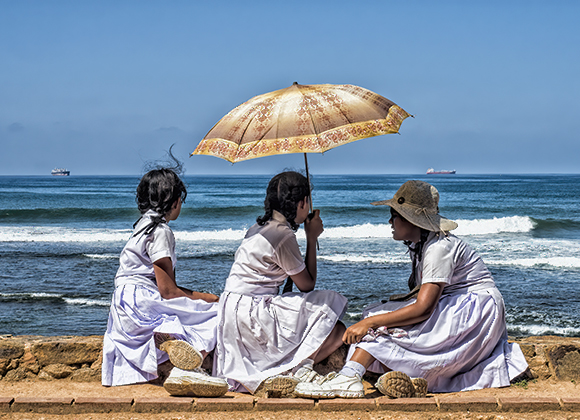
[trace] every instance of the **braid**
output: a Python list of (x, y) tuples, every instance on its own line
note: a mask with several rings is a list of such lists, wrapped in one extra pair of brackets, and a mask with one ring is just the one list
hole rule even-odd
[(424, 247), (430, 233), (428, 230), (421, 228), (421, 237), (420, 242), (416, 244), (415, 248), (411, 248), (411, 241), (404, 241), (404, 243), (409, 249), (413, 256), (412, 261), (412, 272), (409, 278), (408, 283), (409, 289), (412, 290), (417, 286), (416, 269), (416, 261), (422, 262)]
[(272, 218), (273, 212), (275, 210), (281, 213), (286, 219), (295, 232), (299, 227), (295, 221), (298, 203), (308, 197), (310, 190), (308, 180), (302, 175), (296, 172), (290, 171), (281, 173), (273, 177), (270, 181), (267, 188), (264, 204), (264, 215), (257, 218), (257, 223), (262, 226)]
[(151, 226), (147, 226), (144, 230), (146, 234), (151, 233), (159, 224), (163, 222), (161, 219), (169, 212), (176, 201), (181, 197), (182, 203), (186, 201), (187, 191), (184, 183), (172, 169), (164, 168), (149, 171), (143, 176), (137, 188), (136, 195), (136, 200), (140, 213), (144, 214), (149, 210), (153, 210), (159, 215), (153, 217)]

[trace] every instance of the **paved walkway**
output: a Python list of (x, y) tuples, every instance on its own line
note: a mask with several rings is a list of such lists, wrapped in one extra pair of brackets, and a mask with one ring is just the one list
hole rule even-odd
[(221, 411), (275, 411), (298, 410), (303, 413), (310, 411), (322, 411), (326, 412), (349, 411), (432, 412), (458, 412), (483, 413), (516, 412), (522, 413), (556, 411), (580, 412), (580, 397), (574, 398), (451, 398), (440, 397), (407, 399), (390, 399), (386, 397), (363, 399), (336, 399), (324, 400), (255, 398), (247, 396), (236, 397), (230, 395), (220, 398), (141, 397), (137, 398), (125, 397), (19, 397), (0, 397), (0, 413), (35, 413), (58, 414), (105, 413), (120, 412), (124, 413), (216, 412)]
[(162, 387), (149, 384), (107, 388), (97, 383), (78, 383), (62, 380), (50, 382), (39, 381), (27, 382), (14, 382), (0, 381), (0, 415), (10, 413), (78, 414), (97, 413), (145, 413), (258, 412), (295, 411), (303, 414), (329, 412), (352, 412), (401, 413), (405, 412), (446, 413), (553, 413), (570, 414), (572, 418), (580, 418), (580, 386), (573, 383), (534, 383), (527, 387), (516, 387), (447, 394), (429, 394), (427, 398), (392, 399), (382, 396), (372, 388), (368, 387), (365, 399), (334, 399), (324, 400), (259, 398), (245, 394), (229, 393), (220, 398), (169, 397)]

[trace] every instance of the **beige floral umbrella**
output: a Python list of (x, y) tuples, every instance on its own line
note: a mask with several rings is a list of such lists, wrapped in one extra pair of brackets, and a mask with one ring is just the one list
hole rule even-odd
[[(322, 153), (335, 147), (365, 138), (386, 134), (397, 133), (403, 120), (411, 115), (391, 101), (369, 90), (353, 85), (334, 85), (330, 84), (308, 85), (301, 85), (296, 82), (290, 87), (257, 96), (238, 106), (226, 115), (210, 130), (191, 155), (211, 155), (224, 159), (233, 163), (255, 158), (281, 154), (304, 153), (307, 180), (309, 180), (307, 153)], [(289, 278), (284, 288), (284, 293), (292, 290), (292, 282)], [(312, 199), (309, 199), (310, 207), (312, 212)]]
[(386, 134), (397, 133), (402, 122), (409, 114), (391, 101), (369, 90), (353, 85), (301, 85), (296, 82), (290, 87), (257, 96), (233, 109), (216, 124), (199, 144), (192, 154), (200, 154), (216, 156), (233, 163), (255, 158), (273, 155), (293, 153), (322, 153), (332, 148), (364, 138)]

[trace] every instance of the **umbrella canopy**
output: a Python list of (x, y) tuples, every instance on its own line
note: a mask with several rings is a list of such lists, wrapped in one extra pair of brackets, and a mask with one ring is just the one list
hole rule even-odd
[[(255, 97), (235, 108), (226, 115), (210, 130), (191, 155), (211, 155), (224, 159), (233, 163), (255, 158), (273, 155), (295, 153), (304, 153), (307, 180), (309, 180), (307, 153), (322, 153), (335, 147), (361, 139), (386, 134), (397, 133), (403, 120), (411, 115), (391, 101), (369, 90), (353, 85), (300, 85), (295, 82), (292, 86)], [(284, 288), (284, 293), (292, 290), (292, 281), (289, 277)], [(309, 201), (312, 212), (312, 201), (311, 196)]]
[(272, 155), (294, 153), (322, 153), (332, 148), (364, 138), (386, 134), (397, 133), (402, 122), (409, 114), (391, 101), (369, 90), (353, 85), (300, 85), (295, 82), (292, 86), (257, 96), (238, 106), (226, 115), (213, 127), (199, 144), (192, 154), (214, 155), (233, 163), (250, 159)]

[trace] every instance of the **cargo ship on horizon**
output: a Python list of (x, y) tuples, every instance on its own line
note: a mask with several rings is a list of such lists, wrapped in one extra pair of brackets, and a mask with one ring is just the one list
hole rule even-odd
[(56, 168), (51, 171), (51, 175), (56, 176), (70, 176), (70, 171), (64, 168)]
[(429, 168), (426, 173), (427, 174), (456, 174), (456, 170), (444, 170), (436, 171), (432, 168)]

